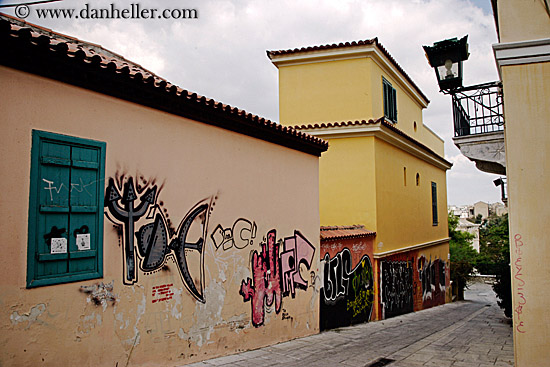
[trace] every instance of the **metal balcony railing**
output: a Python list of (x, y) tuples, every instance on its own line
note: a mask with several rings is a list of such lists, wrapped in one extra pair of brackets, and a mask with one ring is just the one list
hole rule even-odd
[(503, 103), (500, 82), (492, 82), (483, 84), (459, 88), (445, 92), (452, 95), (454, 127), (455, 137), (457, 137), (501, 131), (504, 129), (504, 121), (502, 109)]

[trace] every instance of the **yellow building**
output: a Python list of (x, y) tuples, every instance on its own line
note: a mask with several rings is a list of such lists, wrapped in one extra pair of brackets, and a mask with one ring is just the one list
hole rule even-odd
[[(342, 226), (359, 224), (376, 233), (373, 252), (374, 298), (366, 301), (372, 303), (372, 319), (384, 318), (443, 303), (450, 298), (449, 279), (449, 259), (446, 190), (446, 170), (452, 166), (444, 157), (443, 141), (423, 123), (422, 112), (430, 102), (377, 39), (364, 41), (268, 52), (268, 56), (279, 70), (280, 119), (283, 124), (294, 125), (301, 130), (329, 141), (329, 149), (320, 160), (320, 217), (322, 226)], [(325, 301), (334, 303), (337, 297), (345, 298), (349, 296), (344, 290), (325, 297)], [(325, 273), (325, 289), (332, 287)], [(344, 274), (351, 273), (351, 269), (343, 269)]]
[(506, 161), (510, 231), (514, 333), (515, 367), (547, 366), (550, 359), (550, 313), (547, 308), (550, 298), (550, 273), (548, 265), (550, 261), (550, 226), (550, 207), (548, 198), (550, 185), (550, 78), (550, 5), (548, 0), (522, 2), (507, 0), (493, 0), (493, 8), (497, 27), (499, 43), (493, 46), (496, 60), (503, 86), (505, 127)]

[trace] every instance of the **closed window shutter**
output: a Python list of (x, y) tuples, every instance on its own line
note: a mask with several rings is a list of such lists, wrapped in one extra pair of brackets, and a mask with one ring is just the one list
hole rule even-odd
[(438, 217), (437, 198), (437, 186), (435, 182), (432, 182), (431, 185), (432, 206), (432, 211), (433, 225), (438, 225)]
[(383, 90), (384, 116), (389, 120), (393, 122), (397, 122), (397, 105), (396, 90), (392, 86), (387, 80), (383, 78)]
[[(102, 277), (103, 219), (104, 165), (105, 157), (105, 143), (33, 130), (33, 145), (31, 173), (31, 189), (29, 215), (29, 249), (27, 279), (27, 286), (30, 287)], [(51, 248), (60, 243), (66, 248), (56, 251)], [(81, 247), (76, 244), (80, 239)]]

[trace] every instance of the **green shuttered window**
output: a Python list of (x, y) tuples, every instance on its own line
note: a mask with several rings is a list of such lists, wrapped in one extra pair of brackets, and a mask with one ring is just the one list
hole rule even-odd
[(34, 130), (32, 140), (28, 240), (27, 279), (27, 287), (34, 287), (103, 277), (103, 203), (105, 156), (106, 143)]
[(395, 123), (397, 122), (397, 105), (396, 90), (392, 86), (390, 82), (383, 78), (383, 86), (384, 108), (384, 116), (389, 120)]
[(437, 185), (435, 182), (431, 182), (431, 188), (432, 208), (432, 213), (433, 225), (436, 226), (438, 225), (438, 217), (437, 196)]

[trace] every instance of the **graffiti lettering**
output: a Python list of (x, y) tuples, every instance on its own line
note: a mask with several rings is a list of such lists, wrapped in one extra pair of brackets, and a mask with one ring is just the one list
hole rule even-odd
[(255, 222), (251, 222), (246, 219), (241, 218), (235, 221), (232, 228), (223, 228), (219, 223), (211, 235), (211, 238), (218, 250), (221, 246), (224, 251), (234, 247), (238, 249), (242, 249), (249, 245), (253, 245), (253, 239), (256, 237), (257, 227)]
[(436, 258), (432, 263), (431, 257), (427, 263), (425, 255), (418, 258), (418, 268), (419, 280), (422, 285), (422, 299), (424, 303), (430, 303), (425, 306), (432, 306), (436, 304), (444, 303), (445, 289), (445, 275), (446, 273), (444, 261)]
[(273, 229), (267, 233), (267, 242), (265, 238), (261, 243), (262, 250), (259, 254), (255, 249), (252, 255), (251, 265), (252, 269), (252, 279), (248, 278), (242, 281), (239, 293), (241, 294), (245, 302), (251, 301), (252, 315), (252, 322), (255, 327), (263, 326), (265, 318), (265, 307), (271, 307), (274, 303), (276, 315), (280, 313), (282, 304), (282, 299), (290, 290), (294, 298), (294, 286), (306, 289), (308, 284), (301, 276), (299, 272), (300, 264), (304, 264), (309, 271), (312, 262), (315, 249), (299, 231), (295, 231), (294, 237), (285, 238), (283, 252), (286, 264), (283, 271), (281, 264), (283, 256), (278, 256), (282, 240), (276, 242), (276, 230)]
[(57, 195), (64, 189), (70, 192), (76, 191), (80, 193), (85, 192), (91, 197), (93, 197), (92, 193), (88, 191), (88, 188), (96, 183), (96, 181), (91, 182), (85, 185), (80, 177), (80, 183), (70, 183), (70, 190), (64, 183), (60, 183), (59, 186), (54, 186), (54, 181), (48, 180), (44, 178), (42, 179), (47, 185), (43, 189), (49, 192), (50, 197), (50, 201), (54, 201), (53, 197), (54, 193)]
[(163, 284), (165, 285), (154, 286), (152, 289), (152, 303), (154, 303), (168, 300), (172, 299), (172, 298), (174, 294), (172, 290), (169, 288), (173, 286), (173, 284)]
[[(205, 302), (203, 293), (204, 271), (203, 247), (206, 235), (211, 203), (210, 199), (203, 200), (198, 203), (186, 214), (175, 232), (175, 236), (171, 236), (168, 229), (165, 216), (160, 211), (154, 217), (154, 221), (141, 226), (139, 231), (135, 232), (134, 227), (136, 222), (145, 215), (149, 208), (156, 212), (157, 186), (150, 187), (142, 194), (136, 191), (131, 176), (124, 185), (124, 190), (122, 196), (116, 186), (113, 178), (110, 178), (105, 197), (105, 205), (114, 219), (109, 218), (115, 223), (122, 225), (124, 240), (123, 253), (124, 261), (123, 280), (124, 284), (130, 285), (137, 282), (136, 255), (140, 258), (140, 269), (146, 273), (162, 268), (168, 256), (174, 259), (178, 267), (183, 283), (191, 294), (200, 302)], [(187, 261), (187, 251), (197, 251), (200, 257), (199, 277), (192, 277)], [(194, 231), (195, 241), (190, 241), (191, 235), (191, 228), (199, 227)], [(134, 235), (137, 240), (137, 247), (134, 243)], [(139, 204), (135, 205), (134, 202), (139, 200)]]
[(412, 261), (381, 261), (381, 278), (380, 283), (383, 318), (391, 317), (406, 313), (413, 311), (413, 270)]
[(360, 290), (353, 301), (347, 300), (347, 310), (353, 310), (353, 317), (356, 317), (358, 315), (371, 305), (372, 305), (372, 290)]
[(284, 239), (284, 250), (281, 254), (281, 261), (283, 292), (286, 297), (290, 292), (293, 298), (295, 297), (295, 288), (307, 289), (308, 282), (301, 277), (300, 270), (300, 265), (304, 264), (308, 270), (310, 269), (313, 259), (315, 251), (315, 247), (297, 231), (295, 231), (295, 235)]
[(523, 271), (522, 248), (524, 245), (521, 234), (516, 234), (514, 237), (514, 241), (516, 257), (516, 261), (514, 263), (515, 272), (514, 277), (517, 281), (517, 288), (516, 297), (518, 305), (514, 310), (514, 311), (517, 316), (518, 323), (517, 324), (516, 330), (521, 333), (526, 333), (524, 322), (520, 321), (524, 306), (527, 304), (527, 300), (523, 292), (524, 287), (526, 283), (523, 277), (522, 269)]
[(324, 255), (324, 271), (323, 284), (321, 293), (323, 297), (321, 304), (320, 312), (321, 330), (350, 325), (355, 323), (368, 321), (371, 315), (374, 298), (372, 265), (368, 256), (364, 255), (356, 266), (352, 270), (352, 259), (350, 250), (345, 248), (331, 259), (328, 253)]

